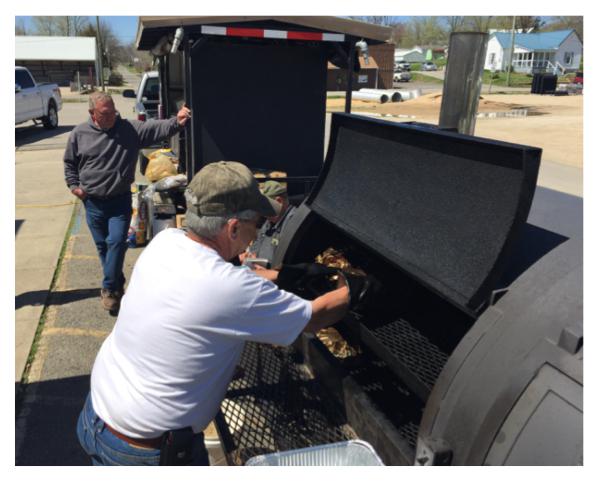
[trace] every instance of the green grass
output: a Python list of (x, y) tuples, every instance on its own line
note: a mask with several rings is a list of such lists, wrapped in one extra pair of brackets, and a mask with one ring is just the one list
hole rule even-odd
[[(507, 72), (496, 72), (493, 74), (489, 71), (485, 70), (483, 74), (483, 83), (488, 84), (492, 82), (493, 85), (500, 86), (507, 86)], [(532, 75), (520, 73), (512, 72), (510, 75), (510, 87), (530, 87), (532, 84)]]
[(443, 84), (443, 80), (432, 76), (417, 72), (411, 72), (412, 74), (412, 81), (423, 82), (428, 83)]

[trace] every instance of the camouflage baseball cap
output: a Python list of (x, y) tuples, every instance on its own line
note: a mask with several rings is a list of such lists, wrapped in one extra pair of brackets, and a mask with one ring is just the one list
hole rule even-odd
[(287, 189), (284, 185), (276, 181), (270, 180), (263, 183), (262, 190), (263, 194), (271, 199), (275, 199), (277, 196), (286, 195), (287, 193)]
[(252, 173), (246, 166), (238, 162), (226, 161), (219, 161), (204, 166), (193, 178), (186, 191), (187, 207), (199, 216), (225, 216), (235, 214), (245, 210), (252, 210), (265, 217), (276, 216), (280, 209), (280, 205), (262, 194)]

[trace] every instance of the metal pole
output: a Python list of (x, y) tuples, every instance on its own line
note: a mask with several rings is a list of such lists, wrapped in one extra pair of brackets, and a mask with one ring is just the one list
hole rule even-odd
[(347, 74), (346, 96), (345, 109), (345, 113), (351, 113), (352, 88), (353, 86), (353, 75), (355, 56), (355, 40), (353, 37), (349, 37), (348, 41), (349, 41), (348, 63)]
[(443, 129), (455, 129), (461, 133), (470, 135), (474, 134), (474, 129), (478, 105), (482, 84), (482, 78), (488, 37), (488, 33), (478, 32), (455, 32), (450, 35), (448, 59), (446, 69), (439, 122), (439, 127)]
[(99, 18), (97, 15), (96, 17), (97, 37), (99, 57), (99, 66), (100, 70), (99, 74), (100, 86), (103, 92), (105, 91), (103, 75), (103, 63), (102, 61), (103, 51), (100, 32), (100, 27)]
[(514, 16), (513, 19), (511, 35), (511, 42), (509, 55), (507, 75), (506, 84), (509, 88), (510, 84), (510, 78), (512, 67), (513, 56), (515, 36), (515, 32), (516, 16)]

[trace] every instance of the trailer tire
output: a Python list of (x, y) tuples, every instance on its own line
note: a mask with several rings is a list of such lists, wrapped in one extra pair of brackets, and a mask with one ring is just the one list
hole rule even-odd
[(48, 108), (48, 114), (42, 118), (43, 126), (47, 129), (54, 129), (58, 127), (58, 115), (56, 107), (54, 102), (50, 102)]

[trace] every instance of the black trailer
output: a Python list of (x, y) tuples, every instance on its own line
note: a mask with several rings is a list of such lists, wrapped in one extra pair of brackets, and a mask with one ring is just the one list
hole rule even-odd
[[(140, 17), (137, 35), (137, 49), (150, 51), (156, 56), (161, 82), (161, 117), (172, 116), (184, 102), (191, 108), (193, 116), (186, 131), (175, 139), (172, 146), (189, 178), (208, 163), (221, 160), (237, 160), (258, 171), (281, 171), (287, 173), (290, 193), (307, 193), (322, 167), (324, 155), (327, 61), (352, 71), (359, 67), (358, 54), (367, 56), (367, 44), (383, 43), (390, 38), (390, 28), (335, 17)], [(347, 93), (347, 112), (351, 98), (351, 84)]]

